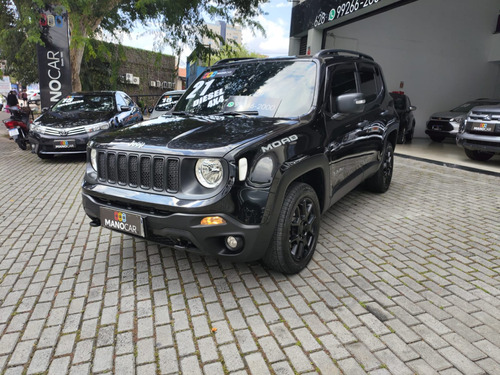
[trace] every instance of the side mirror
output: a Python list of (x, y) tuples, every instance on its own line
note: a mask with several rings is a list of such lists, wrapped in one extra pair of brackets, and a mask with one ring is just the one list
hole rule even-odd
[(49, 108), (48, 107), (44, 107), (43, 109), (42, 107), (42, 113), (48, 112), (49, 110)]
[(120, 109), (121, 112), (130, 111), (131, 109), (131, 107), (129, 106), (121, 106)]
[(336, 100), (336, 104), (337, 112), (342, 113), (347, 113), (351, 114), (358, 113), (362, 113), (365, 107), (366, 101), (364, 98), (362, 93), (351, 93), (349, 94), (345, 94), (338, 96)]
[(415, 106), (410, 106), (409, 109), (410, 111), (414, 111), (418, 108)]

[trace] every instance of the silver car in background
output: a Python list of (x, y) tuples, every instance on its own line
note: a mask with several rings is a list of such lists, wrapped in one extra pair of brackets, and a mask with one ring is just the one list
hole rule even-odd
[(473, 108), (477, 106), (487, 106), (500, 104), (500, 99), (493, 99), (482, 98), (467, 102), (449, 111), (443, 112), (438, 112), (431, 115), (426, 125), (425, 133), (430, 137), (432, 141), (441, 142), (446, 138), (455, 138), (458, 133), (460, 125), (464, 122), (467, 117), (468, 112)]

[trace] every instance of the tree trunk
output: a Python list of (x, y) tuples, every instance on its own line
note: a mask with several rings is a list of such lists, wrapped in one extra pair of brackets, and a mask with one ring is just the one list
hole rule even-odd
[(74, 47), (70, 49), (71, 71), (72, 91), (81, 91), (82, 89), (80, 77), (80, 72), (85, 46), (84, 44), (79, 44), (74, 46)]

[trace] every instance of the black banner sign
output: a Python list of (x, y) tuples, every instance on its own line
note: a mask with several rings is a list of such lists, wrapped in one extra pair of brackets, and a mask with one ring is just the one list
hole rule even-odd
[(304, 34), (308, 29), (315, 28), (323, 29), (332, 26), (336, 23), (343, 22), (344, 19), (353, 19), (365, 14), (374, 12), (386, 7), (397, 5), (401, 5), (405, 2), (410, 2), (415, 0), (306, 0), (292, 8), (291, 27), (290, 36), (298, 36)]
[(71, 81), (71, 70), (69, 48), (68, 15), (62, 6), (49, 6), (46, 10), (41, 11), (39, 23), (41, 30), (41, 38), (45, 46), (37, 45), (41, 101), (41, 108), (50, 107), (62, 98), (69, 94), (72, 90)]

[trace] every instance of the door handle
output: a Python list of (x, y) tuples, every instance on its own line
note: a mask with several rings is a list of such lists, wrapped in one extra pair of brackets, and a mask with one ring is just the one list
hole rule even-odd
[(387, 116), (391, 113), (390, 110), (385, 110), (381, 112), (380, 115), (383, 116)]

